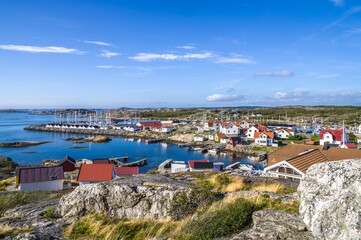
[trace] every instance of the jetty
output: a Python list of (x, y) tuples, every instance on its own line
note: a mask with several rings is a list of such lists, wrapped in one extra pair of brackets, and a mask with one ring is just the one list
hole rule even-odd
[(148, 139), (144, 141), (149, 144), (154, 143), (159, 143), (164, 141), (167, 139), (161, 138), (157, 139)]
[(147, 163), (147, 158), (146, 158), (133, 162), (127, 163), (121, 162), (120, 161), (119, 166), (126, 167), (126, 166), (131, 167), (136, 166), (140, 167), (146, 165)]

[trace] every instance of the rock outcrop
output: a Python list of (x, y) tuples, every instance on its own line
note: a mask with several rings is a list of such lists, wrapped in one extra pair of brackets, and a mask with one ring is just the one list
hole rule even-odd
[(230, 239), (235, 240), (249, 240), (253, 239), (262, 240), (278, 240), (282, 239), (303, 240), (314, 239), (311, 232), (307, 230), (307, 228), (298, 214), (291, 214), (283, 211), (269, 210), (255, 211), (252, 216), (253, 223), (253, 227), (250, 229), (242, 232)]
[(306, 173), (305, 179), (301, 181), (298, 189), (301, 198), (300, 213), (304, 221), (309, 227), (317, 238), (324, 239), (336, 239), (343, 240), (360, 239), (361, 235), (361, 159), (356, 160), (348, 160), (322, 163), (311, 166)]
[(171, 206), (173, 198), (177, 192), (190, 190), (188, 183), (173, 180), (164, 176), (156, 175), (138, 175), (129, 177), (123, 177), (110, 182), (93, 184), (79, 186), (71, 193), (61, 198), (58, 208), (59, 213), (65, 220), (70, 220), (78, 218), (88, 213), (101, 213), (113, 218), (121, 219), (125, 218), (130, 219), (167, 219), (171, 218)]
[(176, 142), (186, 143), (190, 143), (193, 142), (193, 141), (195, 134), (177, 134), (172, 136), (171, 137), (170, 135), (169, 140)]
[(29, 204), (22, 206), (6, 211), (0, 219), (0, 229), (9, 229), (30, 230), (15, 236), (9, 236), (4, 238), (13, 240), (14, 239), (28, 240), (33, 239), (55, 240), (56, 239), (66, 239), (62, 236), (62, 232), (66, 224), (62, 219), (57, 219), (45, 218), (43, 215), (47, 208), (55, 208), (60, 200), (58, 199), (50, 201), (45, 201), (38, 203), (33, 204)]

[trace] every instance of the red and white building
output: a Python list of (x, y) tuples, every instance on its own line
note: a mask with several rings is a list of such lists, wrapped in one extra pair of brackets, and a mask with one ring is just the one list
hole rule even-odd
[(272, 146), (274, 138), (274, 133), (272, 132), (256, 132), (254, 135), (254, 143), (258, 145), (265, 146)]
[(320, 132), (320, 145), (325, 145), (325, 143), (342, 145), (344, 143), (348, 143), (349, 141), (349, 137), (345, 132), (344, 134), (344, 130), (340, 129), (334, 130), (325, 129)]

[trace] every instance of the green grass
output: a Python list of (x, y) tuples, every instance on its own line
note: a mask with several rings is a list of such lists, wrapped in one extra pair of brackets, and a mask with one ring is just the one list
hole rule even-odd
[(194, 220), (190, 222), (186, 225), (178, 239), (190, 240), (194, 240), (211, 239), (219, 237), (227, 236), (238, 231), (250, 223), (252, 214), (257, 208), (255, 204), (250, 201), (243, 199), (238, 199), (231, 203), (221, 203), (216, 206), (212, 206), (209, 210), (202, 213)]
[(258, 197), (258, 198), (254, 200), (256, 204), (259, 209), (271, 209), (289, 212), (290, 213), (299, 213), (299, 205), (300, 205), (299, 201), (295, 201), (287, 203), (282, 203), (281, 199), (279, 198), (271, 199), (269, 195), (265, 194)]
[(55, 192), (47, 191), (30, 191), (28, 192), (13, 192), (5, 193), (0, 195), (0, 214), (2, 214), (6, 211), (13, 208), (31, 203), (35, 203), (47, 200), (51, 200), (59, 198), (66, 193), (68, 193), (68, 191), (59, 191)]
[(55, 207), (49, 207), (44, 211), (43, 216), (44, 218), (51, 219), (55, 219), (60, 217), (57, 215)]

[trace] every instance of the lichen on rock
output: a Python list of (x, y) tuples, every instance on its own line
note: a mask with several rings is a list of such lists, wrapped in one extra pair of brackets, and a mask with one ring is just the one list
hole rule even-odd
[(309, 227), (317, 238), (324, 239), (360, 239), (361, 233), (361, 159), (355, 160), (345, 160), (341, 161), (316, 164), (310, 167), (307, 172), (305, 178), (301, 182), (298, 189), (301, 198), (300, 209), (300, 213), (304, 221)]

